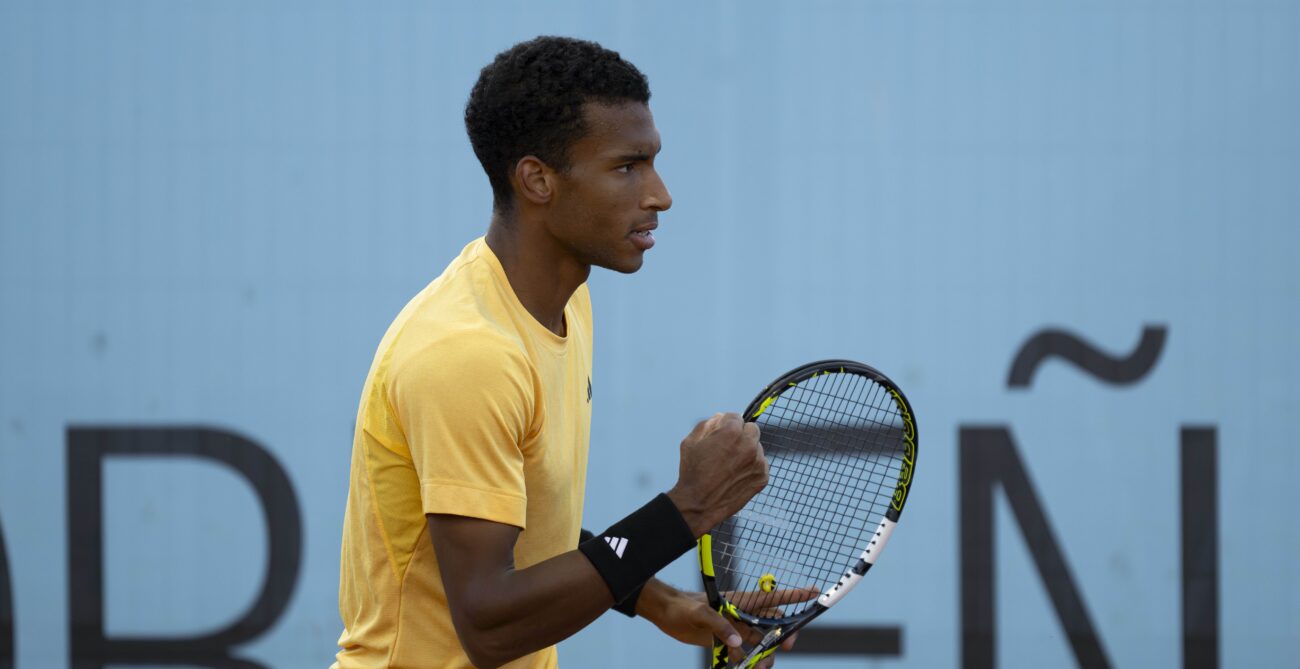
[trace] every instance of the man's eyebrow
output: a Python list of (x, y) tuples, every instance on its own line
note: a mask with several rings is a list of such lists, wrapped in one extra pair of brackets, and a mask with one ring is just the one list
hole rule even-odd
[(639, 148), (630, 150), (624, 153), (614, 156), (614, 160), (619, 161), (648, 161), (660, 152), (661, 147), (653, 147), (653, 150)]

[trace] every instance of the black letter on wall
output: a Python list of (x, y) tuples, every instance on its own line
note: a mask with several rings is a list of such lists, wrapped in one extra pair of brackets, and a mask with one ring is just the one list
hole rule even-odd
[(1106, 667), (1110, 664), (1035, 491), (1017, 452), (1009, 431), (1004, 425), (982, 428), (962, 427), (959, 434), (960, 484), (959, 503), (961, 580), (962, 667), (983, 668), (995, 666), (996, 619), (994, 570), (994, 487), (1001, 483), (1034, 563), (1080, 666), (1085, 667)]
[[(232, 648), (267, 631), (284, 610), (296, 582), (302, 546), (299, 507), (291, 483), (280, 465), (267, 450), (242, 436), (207, 428), (127, 428), (70, 428), (68, 432), (67, 463), (68, 565), (71, 664), (73, 669), (101, 669), (107, 665), (124, 663), (205, 666), (215, 669), (263, 669), (258, 663), (231, 657)], [(102, 464), (107, 457), (178, 457), (205, 458), (226, 464), (244, 476), (255, 489), (266, 518), (268, 549), (268, 569), (259, 597), (245, 614), (221, 630), (192, 637), (107, 637), (104, 628), (104, 608)]]
[(0, 669), (12, 669), (15, 665), (15, 643), (13, 606), (9, 572), (2, 529), (0, 529)]
[(1216, 446), (1216, 432), (1214, 427), (1183, 427), (1181, 431), (1181, 514), (1183, 637), (1183, 667), (1190, 669), (1217, 669), (1219, 650), (1217, 469)]

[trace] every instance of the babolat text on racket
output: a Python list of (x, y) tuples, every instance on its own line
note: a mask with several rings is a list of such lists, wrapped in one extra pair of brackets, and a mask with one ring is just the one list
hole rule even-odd
[[(890, 539), (904, 507), (915, 470), (918, 442), (916, 419), (907, 399), (893, 381), (868, 365), (845, 360), (829, 360), (804, 365), (780, 377), (761, 392), (746, 409), (743, 419), (757, 423), (769, 468), (769, 484), (739, 512), (699, 538), (698, 549), (706, 596), (716, 611), (763, 631), (764, 637), (738, 664), (730, 664), (726, 645), (714, 641), (712, 668), (753, 667), (793, 634), (840, 601), (871, 568)], [(815, 599), (783, 606), (791, 590), (811, 587), (822, 594)]]

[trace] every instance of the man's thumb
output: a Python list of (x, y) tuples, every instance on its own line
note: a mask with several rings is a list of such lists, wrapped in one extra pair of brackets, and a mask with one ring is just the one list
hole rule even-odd
[(742, 640), (740, 636), (726, 619), (720, 614), (711, 611), (709, 617), (709, 622), (714, 637), (723, 641), (725, 645), (734, 648), (738, 648), (742, 645)]

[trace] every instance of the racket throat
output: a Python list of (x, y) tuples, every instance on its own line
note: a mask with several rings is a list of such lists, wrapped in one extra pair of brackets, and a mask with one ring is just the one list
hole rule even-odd
[(739, 664), (733, 666), (739, 669), (747, 669), (754, 666), (755, 664), (774, 652), (784, 636), (784, 627), (776, 627), (766, 633), (762, 640), (741, 660)]
[[(759, 643), (752, 648), (744, 657), (736, 663), (725, 662), (725, 649), (720, 655), (715, 649), (715, 668), (721, 667), (727, 669), (747, 669), (752, 667), (760, 661), (773, 653), (784, 638), (786, 626), (778, 626), (768, 631)], [(724, 660), (719, 663), (719, 659)]]
[(726, 665), (730, 669), (748, 669), (777, 650), (786, 637), (795, 633), (827, 610), (827, 608), (815, 603), (811, 609), (801, 617), (787, 624), (774, 627), (767, 631), (761, 641), (748, 652), (744, 658), (737, 663)]
[(776, 627), (766, 633), (762, 640), (760, 642), (760, 647), (771, 647), (780, 642), (784, 635), (784, 627)]

